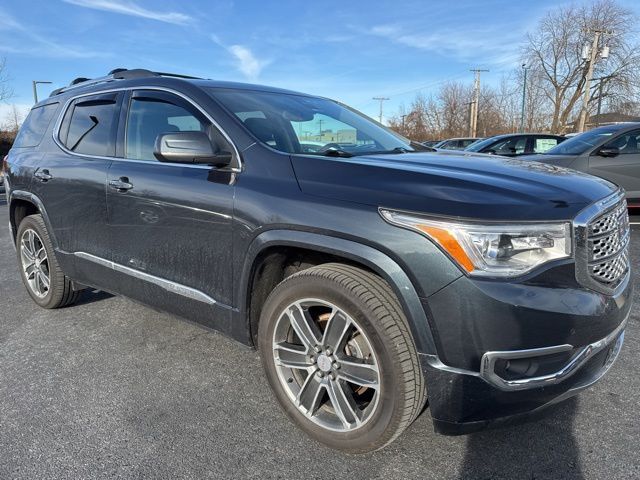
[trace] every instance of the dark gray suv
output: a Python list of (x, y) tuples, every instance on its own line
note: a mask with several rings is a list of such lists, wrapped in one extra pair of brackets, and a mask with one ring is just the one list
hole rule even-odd
[(117, 70), (102, 78), (75, 82), (34, 106), (4, 164), (10, 222), (22, 278), (32, 300), (43, 308), (67, 307), (87, 286), (127, 296), (203, 324), (259, 349), (266, 377), (285, 413), (309, 435), (335, 448), (351, 452), (373, 451), (392, 442), (427, 406), (438, 433), (464, 434), (553, 404), (595, 383), (609, 369), (620, 351), (631, 301), (628, 216), (622, 190), (608, 181), (550, 165), (489, 156), (476, 161), (469, 154), (439, 153), (408, 140), (336, 101), (273, 88), (184, 77), (141, 70)]

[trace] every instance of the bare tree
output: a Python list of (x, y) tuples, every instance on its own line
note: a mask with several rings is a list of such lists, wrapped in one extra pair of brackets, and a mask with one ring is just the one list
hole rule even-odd
[[(548, 12), (539, 23), (536, 31), (528, 34), (527, 41), (523, 54), (524, 60), (531, 68), (533, 77), (538, 79), (539, 85), (550, 104), (552, 109), (550, 131), (559, 133), (563, 132), (570, 121), (576, 114), (580, 106), (579, 102), (584, 90), (588, 62), (582, 58), (583, 45), (591, 43), (594, 29), (614, 32), (603, 36), (601, 46), (609, 45), (611, 53), (608, 59), (599, 59), (594, 66), (594, 89), (600, 90), (600, 82), (606, 82), (608, 95), (627, 94), (633, 89), (638, 75), (638, 62), (640, 58), (636, 47), (631, 40), (635, 18), (632, 12), (612, 0), (598, 0), (586, 6), (578, 6), (572, 5), (560, 7)], [(598, 100), (597, 94), (593, 100)]]

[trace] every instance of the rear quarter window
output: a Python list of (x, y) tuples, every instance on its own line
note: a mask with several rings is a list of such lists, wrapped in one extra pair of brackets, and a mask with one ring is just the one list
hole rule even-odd
[(59, 103), (53, 103), (33, 108), (28, 115), (21, 127), (14, 143), (14, 147), (20, 148), (23, 147), (34, 147), (40, 144), (44, 135), (47, 130), (52, 119), (58, 108)]

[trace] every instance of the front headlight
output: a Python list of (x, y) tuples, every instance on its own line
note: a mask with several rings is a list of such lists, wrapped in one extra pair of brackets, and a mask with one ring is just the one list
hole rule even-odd
[(389, 210), (380, 208), (380, 213), (387, 222), (417, 231), (427, 236), (435, 242), (463, 269), (473, 276), (511, 277), (524, 274), (539, 266), (551, 261), (572, 257), (571, 226), (569, 222), (518, 224), (514, 223), (486, 224), (467, 223), (424, 217), (408, 213)]

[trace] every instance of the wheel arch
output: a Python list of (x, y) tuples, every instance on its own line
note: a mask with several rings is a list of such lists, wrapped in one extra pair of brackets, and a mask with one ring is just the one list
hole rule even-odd
[[(361, 267), (378, 275), (389, 284), (398, 298), (408, 321), (418, 353), (436, 354), (435, 344), (428, 320), (418, 295), (409, 277), (395, 261), (384, 253), (372, 247), (349, 240), (310, 232), (286, 230), (270, 230), (261, 234), (253, 240), (245, 256), (240, 276), (237, 300), (238, 312), (248, 331), (249, 342), (254, 343), (258, 325), (260, 307), (272, 289), (282, 278), (272, 277), (282, 273), (281, 257), (292, 250), (315, 256), (319, 261), (310, 264), (316, 264), (334, 261), (339, 261)], [(273, 275), (264, 284), (263, 291), (255, 291), (259, 274)], [(260, 270), (274, 268), (274, 272)]]
[(27, 216), (35, 214), (40, 214), (43, 218), (53, 244), (57, 249), (57, 243), (53, 234), (47, 213), (41, 200), (35, 195), (29, 192), (21, 190), (12, 190), (9, 195), (8, 204), (9, 204), (10, 224), (12, 239), (15, 245), (18, 228), (22, 220)]

